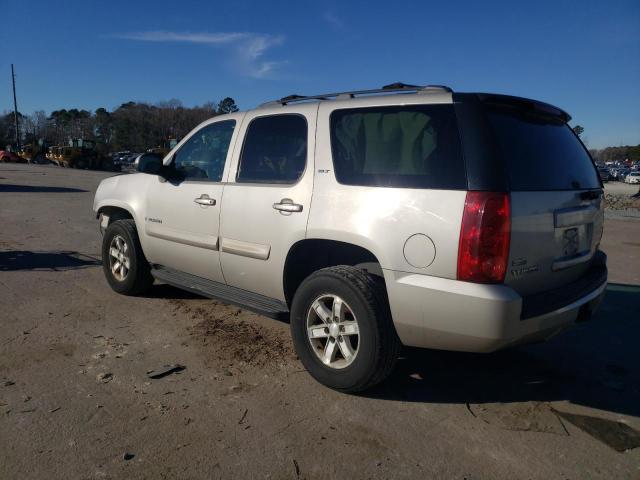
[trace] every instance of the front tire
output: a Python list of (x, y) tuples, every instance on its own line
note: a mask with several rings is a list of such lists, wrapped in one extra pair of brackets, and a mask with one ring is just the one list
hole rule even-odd
[(316, 380), (329, 387), (341, 391), (351, 393), (365, 390), (384, 380), (391, 373), (400, 350), (401, 345), (393, 326), (385, 288), (381, 279), (362, 270), (349, 266), (337, 266), (319, 270), (303, 281), (294, 296), (291, 311), (291, 331), (295, 349), (303, 365)]
[(135, 225), (133, 219), (123, 219), (112, 222), (107, 228), (103, 237), (102, 248), (103, 271), (108, 282), (112, 289), (118, 293), (126, 295), (137, 295), (149, 289), (153, 282), (153, 278), (150, 272), (150, 266), (143, 253)]

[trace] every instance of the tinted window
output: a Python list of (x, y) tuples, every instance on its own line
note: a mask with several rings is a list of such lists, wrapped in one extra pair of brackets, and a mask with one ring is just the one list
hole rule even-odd
[(237, 178), (237, 182), (274, 183), (295, 183), (301, 176), (305, 168), (307, 152), (307, 124), (305, 118), (299, 115), (277, 115), (253, 119), (248, 127), (241, 156)]
[(185, 179), (217, 182), (221, 181), (228, 150), (235, 125), (235, 120), (228, 120), (207, 125), (199, 130), (186, 141), (174, 155), (174, 162), (176, 169), (183, 173)]
[(511, 191), (552, 190), (567, 190), (593, 188), (600, 188), (600, 182), (592, 161), (585, 149), (567, 124), (559, 120), (531, 115), (521, 114), (514, 110), (506, 110), (490, 109), (487, 114), (506, 165)]
[(466, 179), (455, 115), (451, 105), (386, 107), (340, 110), (331, 113), (331, 141), (334, 167), (337, 180), (342, 184), (372, 186), (449, 189), (466, 189)]

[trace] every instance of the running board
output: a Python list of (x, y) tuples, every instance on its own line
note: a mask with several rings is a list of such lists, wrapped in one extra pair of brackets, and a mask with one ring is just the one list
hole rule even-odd
[(152, 276), (159, 281), (190, 292), (236, 305), (266, 316), (272, 318), (282, 320), (288, 319), (289, 311), (286, 304), (282, 301), (247, 291), (242, 289), (206, 279), (165, 267), (159, 266), (154, 266), (151, 271)]

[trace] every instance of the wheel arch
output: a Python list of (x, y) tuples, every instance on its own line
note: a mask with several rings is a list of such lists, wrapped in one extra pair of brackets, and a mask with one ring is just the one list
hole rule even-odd
[(358, 266), (372, 274), (380, 276), (384, 282), (381, 264), (377, 257), (369, 249), (357, 244), (328, 239), (315, 238), (301, 240), (292, 245), (285, 259), (283, 277), (283, 287), (286, 303), (290, 307), (296, 291), (305, 278), (320, 269), (340, 265)]
[(114, 221), (124, 219), (131, 219), (135, 221), (135, 217), (132, 210), (128, 205), (104, 205), (99, 207), (96, 211), (96, 218), (98, 218), (103, 214), (109, 216), (109, 225)]

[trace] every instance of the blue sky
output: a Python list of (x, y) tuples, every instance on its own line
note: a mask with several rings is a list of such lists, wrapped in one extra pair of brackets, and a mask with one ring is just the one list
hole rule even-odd
[(586, 130), (584, 135), (590, 147), (640, 143), (640, 1), (427, 1), (397, 3), (400, 8), (387, 1), (348, 2), (330, 1), (167, 1), (71, 0), (61, 1), (0, 0), (3, 25), (0, 41), (0, 111), (11, 109), (10, 62), (16, 64), (19, 108), (25, 114), (40, 109), (49, 112), (58, 108), (113, 109), (128, 100), (154, 102), (176, 98), (189, 106), (232, 96), (241, 108), (250, 108), (262, 102), (294, 93), (315, 94), (330, 91), (377, 87), (397, 81), (422, 84), (446, 84), (459, 91), (486, 91), (526, 96), (550, 102), (567, 110)]

